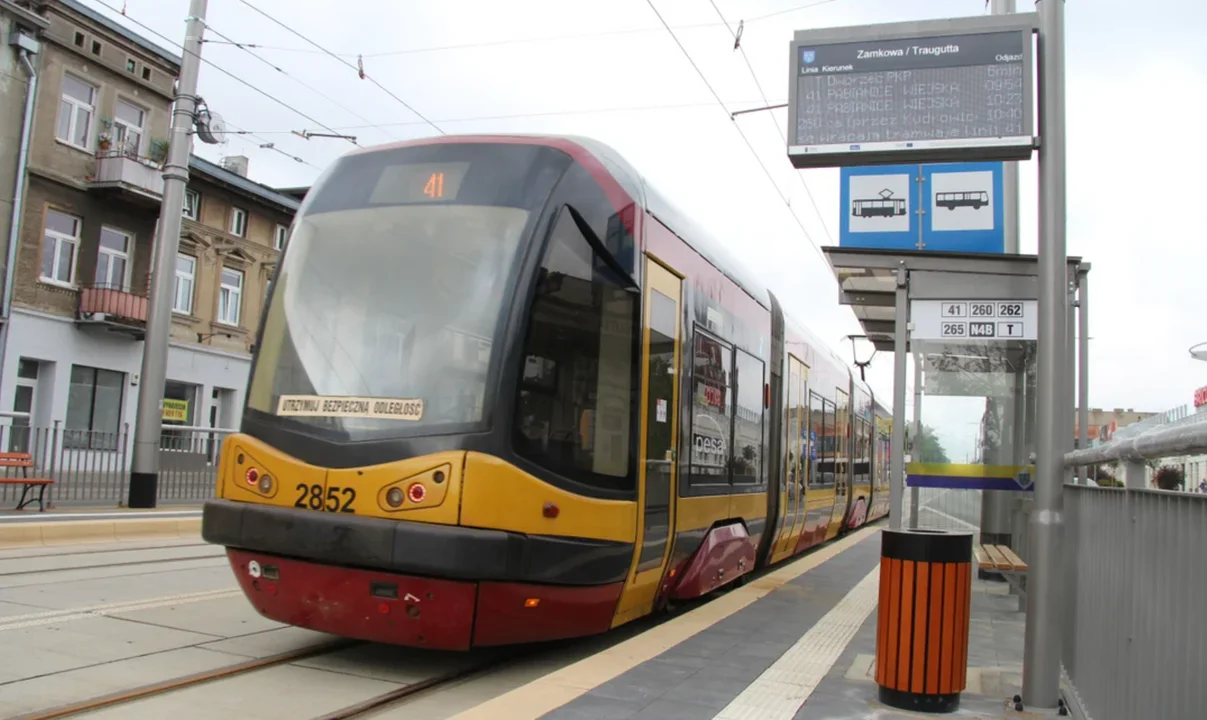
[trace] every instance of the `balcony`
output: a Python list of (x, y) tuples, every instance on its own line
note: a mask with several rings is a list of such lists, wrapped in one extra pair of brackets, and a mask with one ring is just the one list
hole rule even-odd
[(139, 341), (145, 337), (148, 302), (147, 296), (133, 293), (127, 288), (97, 283), (91, 286), (81, 287), (78, 295), (77, 326), (86, 327), (127, 335)]
[(97, 191), (116, 194), (124, 199), (149, 206), (158, 206), (162, 199), (164, 184), (161, 164), (126, 150), (114, 149), (98, 151), (95, 177), (90, 181), (90, 187)]

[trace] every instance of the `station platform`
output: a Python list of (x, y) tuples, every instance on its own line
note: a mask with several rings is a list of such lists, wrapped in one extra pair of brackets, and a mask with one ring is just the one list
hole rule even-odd
[[(665, 720), (713, 718), (720, 720), (835, 720), (850, 718), (903, 719), (935, 716), (902, 711), (878, 703), (874, 674), (881, 524), (857, 532), (622, 643), (538, 679), (455, 716), (460, 720), (508, 717), (553, 720)], [(972, 718), (1057, 717), (1056, 711), (1014, 711), (1009, 700), (1021, 691), (1025, 617), (1005, 583), (979, 580), (974, 575), (967, 682), (958, 711), (945, 717)]]

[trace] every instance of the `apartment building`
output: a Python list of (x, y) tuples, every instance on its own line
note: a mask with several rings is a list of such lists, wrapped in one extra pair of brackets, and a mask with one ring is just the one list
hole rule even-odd
[[(155, 237), (163, 191), (162, 162), (166, 154), (170, 104), (181, 58), (72, 0), (45, 0), (26, 4), (49, 22), (41, 37), (35, 117), (16, 255), (11, 314), (0, 391), (0, 409), (29, 413), (32, 425), (70, 430), (79, 449), (110, 451), (129, 447), (128, 433), (135, 421)], [(165, 424), (233, 427), (241, 414), (256, 327), (266, 290), (299, 201), (247, 178), (247, 158), (227, 158), (221, 166), (193, 156), (173, 285), (173, 308), (164, 413)]]

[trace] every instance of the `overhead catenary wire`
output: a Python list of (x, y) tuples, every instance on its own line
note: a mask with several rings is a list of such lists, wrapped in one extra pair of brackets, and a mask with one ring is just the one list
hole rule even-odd
[[(739, 43), (740, 35), (733, 30), (714, 0), (708, 0), (713, 9), (734, 38), (735, 42), (735, 48), (740, 54), (749, 73), (762, 99), (765, 107), (771, 104), (746, 53), (745, 48)], [(792, 174), (799, 180), (827, 238), (828, 244), (833, 245), (833, 240), (823, 216), (809, 187), (802, 174), (798, 171)], [(767, 116), (781, 138), (786, 148), (788, 141), (785, 132), (773, 115), (769, 114)], [(803, 6), (793, 9), (798, 10), (825, 3), (819, 2)], [(833, 0), (823, 0), (828, 3)]]
[[(670, 110), (700, 108), (715, 108), (716, 102), (704, 102), (647, 105), (548, 111), (525, 113), (460, 117), (437, 119), (436, 122), (444, 124), (564, 116)], [(413, 120), (409, 121), (386, 122), (368, 126), (339, 126), (336, 130), (351, 131), (375, 127), (392, 127), (426, 125), (424, 121)], [(288, 129), (256, 130), (259, 134), (296, 134), (296, 130)], [(752, 100), (733, 100), (729, 104), (756, 102)]]
[[(207, 22), (206, 28), (211, 32), (227, 41), (232, 45), (251, 55), (265, 64), (345, 111), (369, 124), (365, 128), (376, 128), (396, 140), (400, 138), (377, 125), (372, 124), (372, 121), (355, 111), (347, 107), (340, 102), (291, 74), (276, 64), (249, 49), (243, 44), (235, 41), (217, 30)], [(355, 144), (355, 139), (350, 140)]]
[[(763, 170), (766, 176), (787, 207), (791, 216), (800, 228), (804, 236), (824, 260), (824, 255), (800, 219), (792, 209), (789, 198), (780, 187), (762, 159), (738, 124), (730, 117), (731, 122), (748, 149)], [(715, 99), (723, 111), (729, 116), (729, 110), (709, 81), (660, 13), (652, 0), (645, 0), (652, 10)]]
[[(269, 99), (309, 121), (332, 132), (337, 132), (309, 115), (241, 78), (202, 56), (198, 55), (199, 60)], [(186, 51), (180, 43), (166, 36), (126, 13), (125, 18), (181, 50), (182, 53)], [(102, 0), (92, 0), (92, 1), (114, 12), (120, 13), (119, 9)]]
[(246, 136), (259, 141), (260, 143), (259, 148), (275, 152), (291, 159), (297, 162), (319, 170), (323, 169), (305, 159), (276, 147), (273, 141), (260, 137), (260, 134), (243, 129), (226, 120), (225, 122), (228, 128), (227, 135), (234, 134)]
[(442, 135), (447, 134), (442, 129), (401, 98), (363, 70), (363, 66), (354, 65), (278, 19), (274, 15), (265, 12), (246, 0), (239, 0), (239, 2), (301, 39), (319, 49), (354, 71), (362, 78), (368, 80), (396, 101), (425, 122)]

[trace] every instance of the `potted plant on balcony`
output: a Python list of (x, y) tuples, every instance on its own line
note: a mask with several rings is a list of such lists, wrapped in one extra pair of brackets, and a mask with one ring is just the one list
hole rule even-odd
[(162, 164), (166, 159), (169, 148), (169, 142), (164, 139), (155, 139), (151, 141), (149, 149), (149, 157), (153, 162)]
[(108, 151), (112, 145), (112, 138), (108, 132), (100, 132), (97, 137), (97, 146), (99, 151)]

